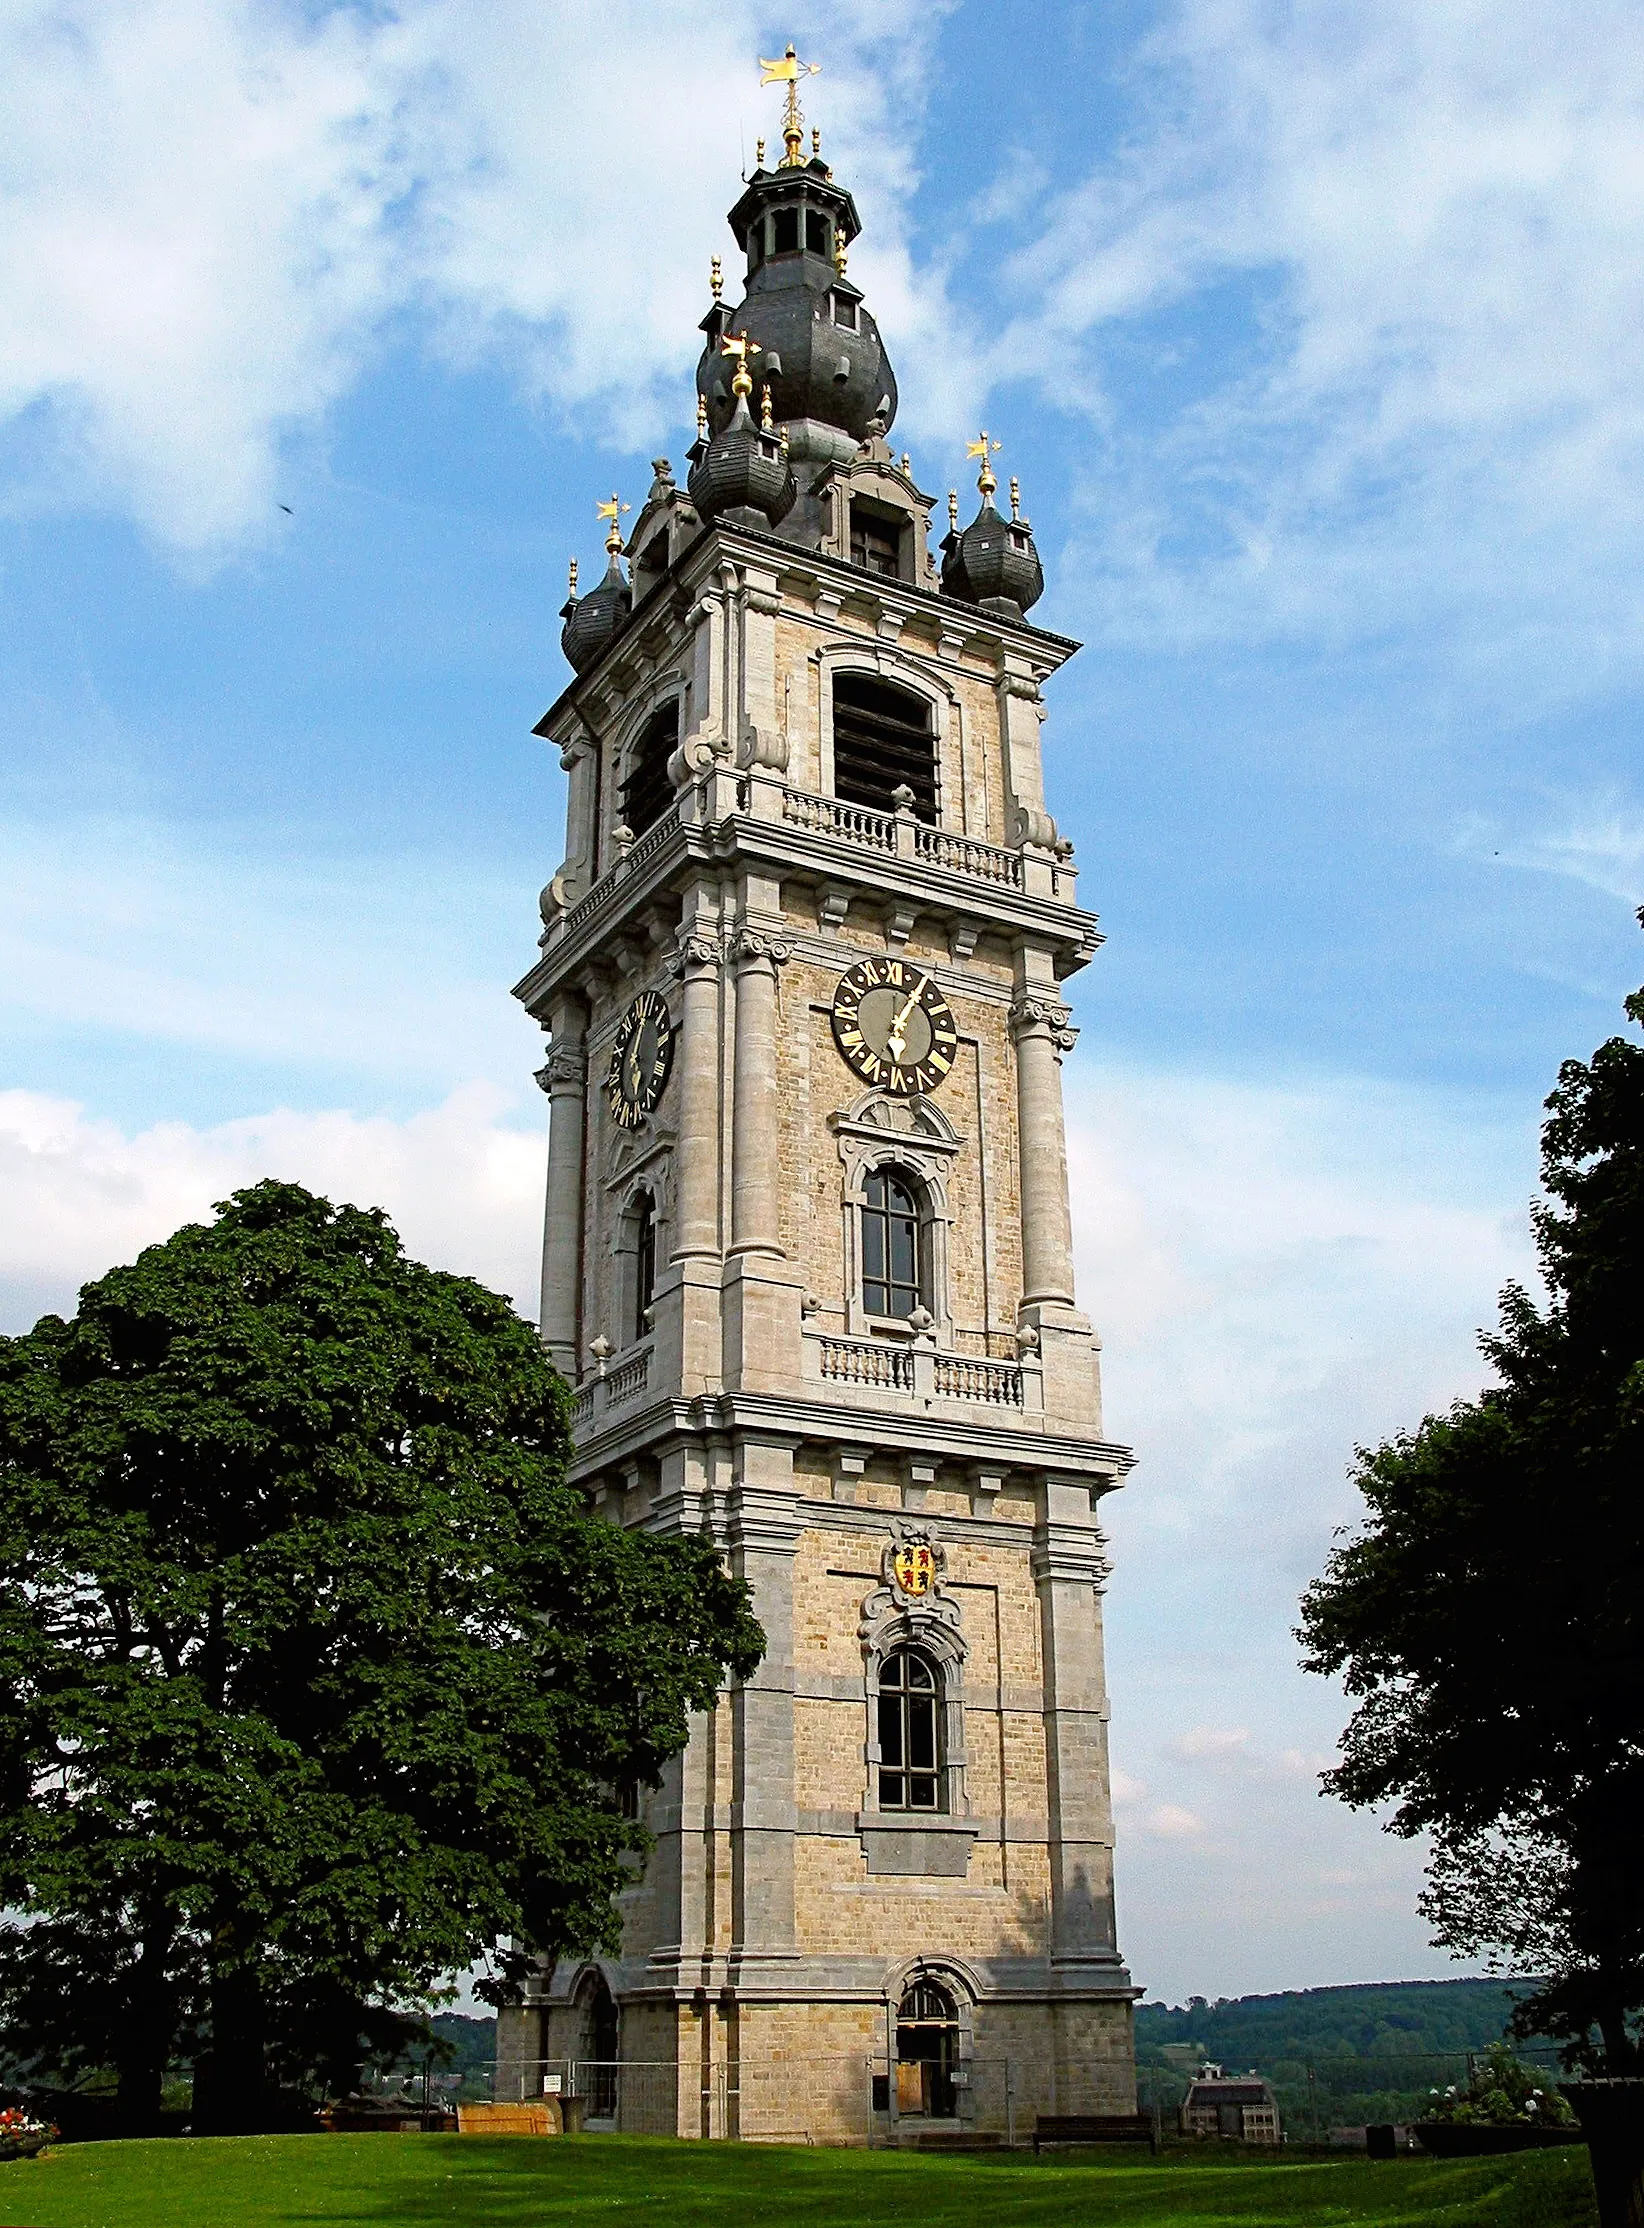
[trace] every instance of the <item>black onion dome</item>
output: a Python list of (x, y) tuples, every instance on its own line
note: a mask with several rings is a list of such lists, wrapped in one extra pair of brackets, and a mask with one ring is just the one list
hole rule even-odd
[(697, 370), (697, 385), (715, 434), (728, 425), (732, 414), (731, 363), (720, 354), (719, 340), (727, 331), (746, 335), (756, 344), (749, 361), (755, 381), (771, 387), (773, 418), (783, 423), (809, 419), (838, 429), (853, 445), (891, 426), (897, 407), (897, 384), (878, 329), (858, 290), (835, 265), (836, 233), (848, 244), (861, 230), (853, 201), (818, 158), (804, 164), (757, 171), (728, 219), (748, 259), (745, 299), (734, 311), (717, 304), (703, 325), (708, 341)]
[(796, 500), (797, 488), (789, 460), (777, 436), (754, 425), (744, 397), (737, 397), (729, 424), (711, 440), (694, 444), (687, 489), (690, 500), (705, 523), (735, 513), (753, 514), (773, 526), (786, 516)]
[(568, 662), (579, 673), (591, 666), (618, 633), (630, 614), (632, 595), (613, 550), (604, 580), (585, 596), (569, 601), (563, 608), (562, 650)]
[(1044, 584), (1042, 568), (1028, 522), (1018, 518), (1003, 518), (985, 492), (977, 517), (961, 532), (950, 532), (942, 544), (941, 592), (1006, 616), (1022, 616), (1041, 596)]

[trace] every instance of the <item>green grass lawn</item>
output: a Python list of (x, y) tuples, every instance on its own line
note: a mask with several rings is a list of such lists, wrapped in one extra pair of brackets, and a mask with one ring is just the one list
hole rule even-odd
[(1267, 2224), (1363, 2223), (1422, 2228), (1590, 2228), (1595, 2219), (1585, 2152), (1578, 2148), (1485, 2161), (1274, 2159), (1212, 2151), (1158, 2160), (1125, 2151), (1035, 2162), (1029, 2155), (945, 2157), (602, 2137), (550, 2140), (371, 2134), (87, 2144), (60, 2148), (42, 2159), (0, 2165), (0, 2223), (6, 2228), (415, 2228), (460, 2223), (463, 2228), (696, 2228), (761, 2228), (1070, 2228), (1114, 2222), (1121, 2228), (1267, 2228)]

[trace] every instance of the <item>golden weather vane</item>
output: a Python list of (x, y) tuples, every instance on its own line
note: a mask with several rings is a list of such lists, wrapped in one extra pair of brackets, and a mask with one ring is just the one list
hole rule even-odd
[(803, 152), (804, 122), (798, 98), (798, 85), (801, 78), (820, 72), (821, 64), (799, 62), (794, 45), (790, 41), (782, 57), (775, 60), (759, 59), (762, 87), (775, 83), (786, 83), (787, 93), (783, 125), (784, 153), (780, 167), (800, 167), (804, 162)]
[(977, 440), (967, 443), (966, 454), (968, 458), (976, 458), (980, 460), (978, 487), (983, 497), (989, 497), (996, 491), (998, 483), (990, 465), (990, 454), (998, 453), (1001, 446), (999, 442), (990, 440), (987, 431), (983, 428)]
[(620, 514), (631, 510), (631, 505), (621, 502), (618, 494), (614, 493), (611, 498), (596, 505), (596, 517), (610, 521), (605, 546), (612, 557), (621, 553), (623, 542), (619, 521)]
[(760, 345), (745, 334), (729, 334), (722, 337), (720, 345), (722, 356), (736, 359), (737, 365), (732, 384), (733, 394), (744, 398), (752, 393), (752, 381), (748, 363), (749, 353), (761, 353)]

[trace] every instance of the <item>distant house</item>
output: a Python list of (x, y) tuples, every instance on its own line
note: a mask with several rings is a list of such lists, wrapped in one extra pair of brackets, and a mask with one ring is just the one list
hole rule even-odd
[(1180, 2111), (1180, 2129), (1186, 2135), (1277, 2146), (1282, 2138), (1278, 2110), (1272, 2087), (1258, 2075), (1228, 2076), (1220, 2066), (1206, 2065), (1191, 2083)]

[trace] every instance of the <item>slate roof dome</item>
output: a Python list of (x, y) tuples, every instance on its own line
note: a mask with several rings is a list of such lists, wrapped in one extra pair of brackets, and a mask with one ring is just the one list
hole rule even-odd
[(1018, 482), (1011, 480), (1011, 516), (1006, 520), (991, 501), (997, 485), (985, 452), (988, 437), (984, 432), (982, 466), (978, 482), (982, 500), (977, 516), (961, 533), (954, 524), (942, 545), (941, 592), (1005, 617), (1021, 618), (1043, 593), (1043, 571), (1029, 523), (1020, 517)]
[(702, 326), (708, 340), (697, 369), (697, 387), (715, 436), (729, 424), (735, 406), (718, 343), (729, 332), (748, 337), (757, 377), (770, 388), (775, 422), (815, 425), (822, 438), (795, 442), (796, 453), (835, 452), (843, 458), (873, 433), (888, 430), (897, 409), (897, 385), (885, 347), (860, 291), (845, 275), (845, 251), (861, 229), (853, 201), (819, 157), (756, 170), (728, 219), (748, 261), (744, 299), (734, 311), (717, 302)]
[(614, 519), (607, 542), (609, 557), (607, 572), (597, 587), (579, 599), (576, 593), (575, 566), (573, 561), (570, 596), (560, 612), (564, 622), (561, 638), (563, 655), (578, 674), (594, 663), (624, 625), (631, 612), (632, 593), (620, 567), (621, 535)]
[(768, 419), (769, 390), (765, 424), (755, 425), (748, 407), (749, 382), (744, 360), (736, 374), (733, 412), (726, 427), (711, 439), (704, 438), (704, 413), (699, 412), (699, 439), (690, 452), (692, 461), (687, 486), (688, 497), (705, 523), (727, 516), (735, 523), (773, 527), (789, 513), (796, 499), (797, 488), (787, 452)]

